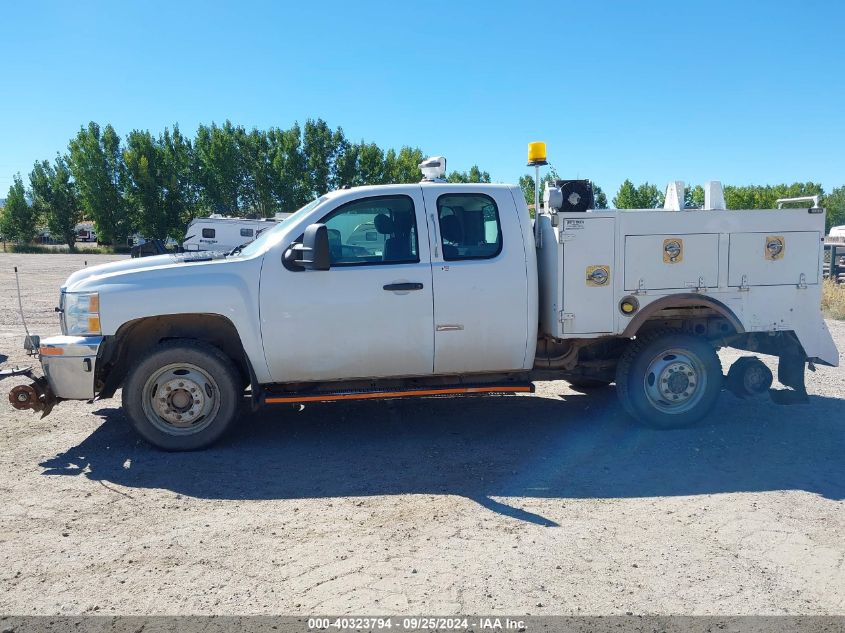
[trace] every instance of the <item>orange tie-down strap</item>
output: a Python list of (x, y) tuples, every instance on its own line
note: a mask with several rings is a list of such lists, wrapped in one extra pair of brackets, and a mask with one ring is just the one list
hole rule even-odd
[(533, 393), (535, 388), (532, 383), (522, 384), (497, 385), (454, 386), (446, 387), (417, 388), (402, 390), (378, 391), (366, 391), (337, 393), (273, 395), (268, 394), (263, 401), (268, 404), (348, 400), (377, 399), (449, 395), (486, 394)]

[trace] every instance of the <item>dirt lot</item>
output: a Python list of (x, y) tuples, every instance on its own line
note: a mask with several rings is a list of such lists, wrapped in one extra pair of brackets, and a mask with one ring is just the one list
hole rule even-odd
[[(19, 614), (373, 613), (660, 614), (845, 614), (845, 369), (821, 368), (808, 379), (811, 404), (781, 408), (768, 401), (741, 401), (726, 393), (712, 416), (696, 429), (664, 432), (641, 429), (623, 415), (611, 389), (585, 396), (562, 382), (539, 383), (536, 396), (382, 403), (326, 404), (246, 416), (235, 432), (214, 449), (192, 454), (161, 454), (131, 434), (115, 399), (93, 404), (64, 402), (46, 419), (0, 404), (0, 612)], [(32, 331), (48, 335), (58, 330), (54, 307), (61, 281), (76, 268), (117, 258), (91, 255), (0, 255), (0, 351), (11, 364), (24, 361), (11, 266), (21, 266), (27, 319)], [(829, 323), (840, 349), (845, 351), (845, 323)], [(13, 380), (3, 382), (3, 399)]]

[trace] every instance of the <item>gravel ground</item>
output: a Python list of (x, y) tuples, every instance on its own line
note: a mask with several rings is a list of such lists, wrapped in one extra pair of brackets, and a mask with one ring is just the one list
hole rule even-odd
[[(65, 402), (44, 420), (0, 403), (0, 612), (18, 614), (381, 613), (626, 614), (845, 614), (845, 408), (845, 369), (820, 368), (809, 378), (810, 404), (782, 408), (768, 401), (741, 401), (725, 392), (715, 412), (697, 429), (661, 432), (639, 428), (622, 414), (612, 388), (585, 396), (562, 382), (539, 383), (535, 396), (318, 405), (246, 415), (234, 433), (209, 451), (168, 455), (151, 449), (131, 433), (115, 399), (97, 403)], [(102, 263), (119, 257), (87, 255), (2, 255), (0, 259), (0, 352), (7, 366), (25, 361), (11, 267), (20, 265), (27, 319), (31, 330), (46, 335), (59, 330), (53, 309), (62, 280), (84, 262)], [(839, 348), (845, 351), (845, 323), (829, 322)], [(725, 368), (735, 355), (724, 353)]]

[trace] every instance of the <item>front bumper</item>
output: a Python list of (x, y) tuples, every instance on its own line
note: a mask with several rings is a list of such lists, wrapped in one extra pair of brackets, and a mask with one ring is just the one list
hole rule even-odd
[(95, 376), (98, 353), (104, 336), (63, 336), (41, 339), (39, 349), (40, 358), (44, 374), (52, 391), (57, 398), (84, 400), (93, 398), (95, 394)]

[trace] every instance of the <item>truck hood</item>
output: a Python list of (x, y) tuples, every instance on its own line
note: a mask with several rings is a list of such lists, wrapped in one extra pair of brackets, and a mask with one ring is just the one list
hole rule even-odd
[(75, 272), (68, 277), (62, 286), (62, 291), (72, 291), (84, 281), (127, 272), (165, 268), (183, 265), (187, 263), (226, 259), (226, 254), (221, 252), (210, 252), (170, 254), (139, 258), (135, 258), (84, 268)]

